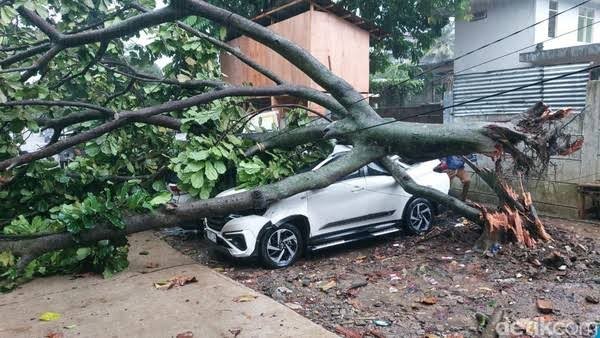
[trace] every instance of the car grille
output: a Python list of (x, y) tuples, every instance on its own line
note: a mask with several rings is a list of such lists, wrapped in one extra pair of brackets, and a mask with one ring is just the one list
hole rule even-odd
[(228, 216), (226, 217), (209, 217), (206, 219), (208, 227), (216, 231), (221, 231), (223, 227), (228, 221), (232, 219)]

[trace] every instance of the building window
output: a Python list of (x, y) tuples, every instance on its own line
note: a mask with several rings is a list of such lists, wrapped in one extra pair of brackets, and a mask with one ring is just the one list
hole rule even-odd
[(593, 23), (595, 15), (594, 9), (579, 7), (578, 26), (578, 42), (585, 42), (589, 43), (592, 41)]
[(549, 9), (548, 30), (548, 37), (555, 38), (556, 36), (556, 32), (558, 8), (558, 0), (550, 0), (549, 3)]

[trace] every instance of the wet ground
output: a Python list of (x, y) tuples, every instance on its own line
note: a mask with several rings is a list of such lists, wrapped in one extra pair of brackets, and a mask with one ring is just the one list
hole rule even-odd
[(477, 225), (463, 223), (454, 215), (445, 215), (433, 231), (422, 237), (407, 237), (400, 235), (317, 252), (286, 269), (266, 271), (256, 261), (234, 261), (212, 251), (202, 239), (192, 233), (172, 232), (162, 234), (171, 245), (202, 263), (282, 303), (331, 331), (347, 337), (373, 336), (380, 337), (475, 337), (495, 310), (502, 309), (505, 315), (500, 327), (511, 331), (513, 336), (546, 336), (550, 333), (570, 333), (576, 336), (591, 336), (590, 325), (600, 321), (600, 231), (600, 225), (553, 219), (544, 219), (548, 231), (555, 240), (531, 250), (509, 245), (503, 247), (495, 254), (472, 251), (479, 232)]

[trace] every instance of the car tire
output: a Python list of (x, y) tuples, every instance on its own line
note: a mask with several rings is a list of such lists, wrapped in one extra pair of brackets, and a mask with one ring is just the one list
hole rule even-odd
[(402, 222), (404, 228), (409, 234), (416, 235), (420, 235), (426, 233), (432, 229), (434, 218), (434, 209), (432, 203), (423, 198), (417, 198), (411, 200), (405, 208)]
[(301, 255), (303, 251), (304, 243), (300, 230), (294, 225), (290, 223), (285, 223), (277, 227), (270, 228), (262, 235), (260, 242), (260, 251), (259, 255), (263, 264), (269, 268), (277, 269), (291, 266)]

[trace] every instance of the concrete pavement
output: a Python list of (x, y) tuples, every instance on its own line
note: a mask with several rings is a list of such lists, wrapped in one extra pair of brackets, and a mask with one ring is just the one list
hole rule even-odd
[[(8, 294), (0, 295), (0, 337), (44, 337), (51, 332), (61, 332), (66, 337), (175, 337), (180, 333), (191, 331), (194, 337), (234, 337), (239, 330), (237, 337), (333, 337), (336, 336), (288, 308), (204, 266), (197, 264), (148, 232), (134, 235), (130, 239), (130, 268), (108, 280), (97, 276), (75, 279), (65, 275), (35, 280)], [(152, 283), (177, 275), (195, 276), (199, 282), (168, 290), (156, 290)], [(63, 315), (58, 321), (42, 322), (37, 319), (45, 311), (57, 312)], [(236, 303), (233, 299), (244, 295), (254, 295), (258, 297), (250, 302)], [(158, 268), (147, 268), (151, 263), (158, 264)], [(142, 251), (148, 251), (149, 255), (138, 255)]]

